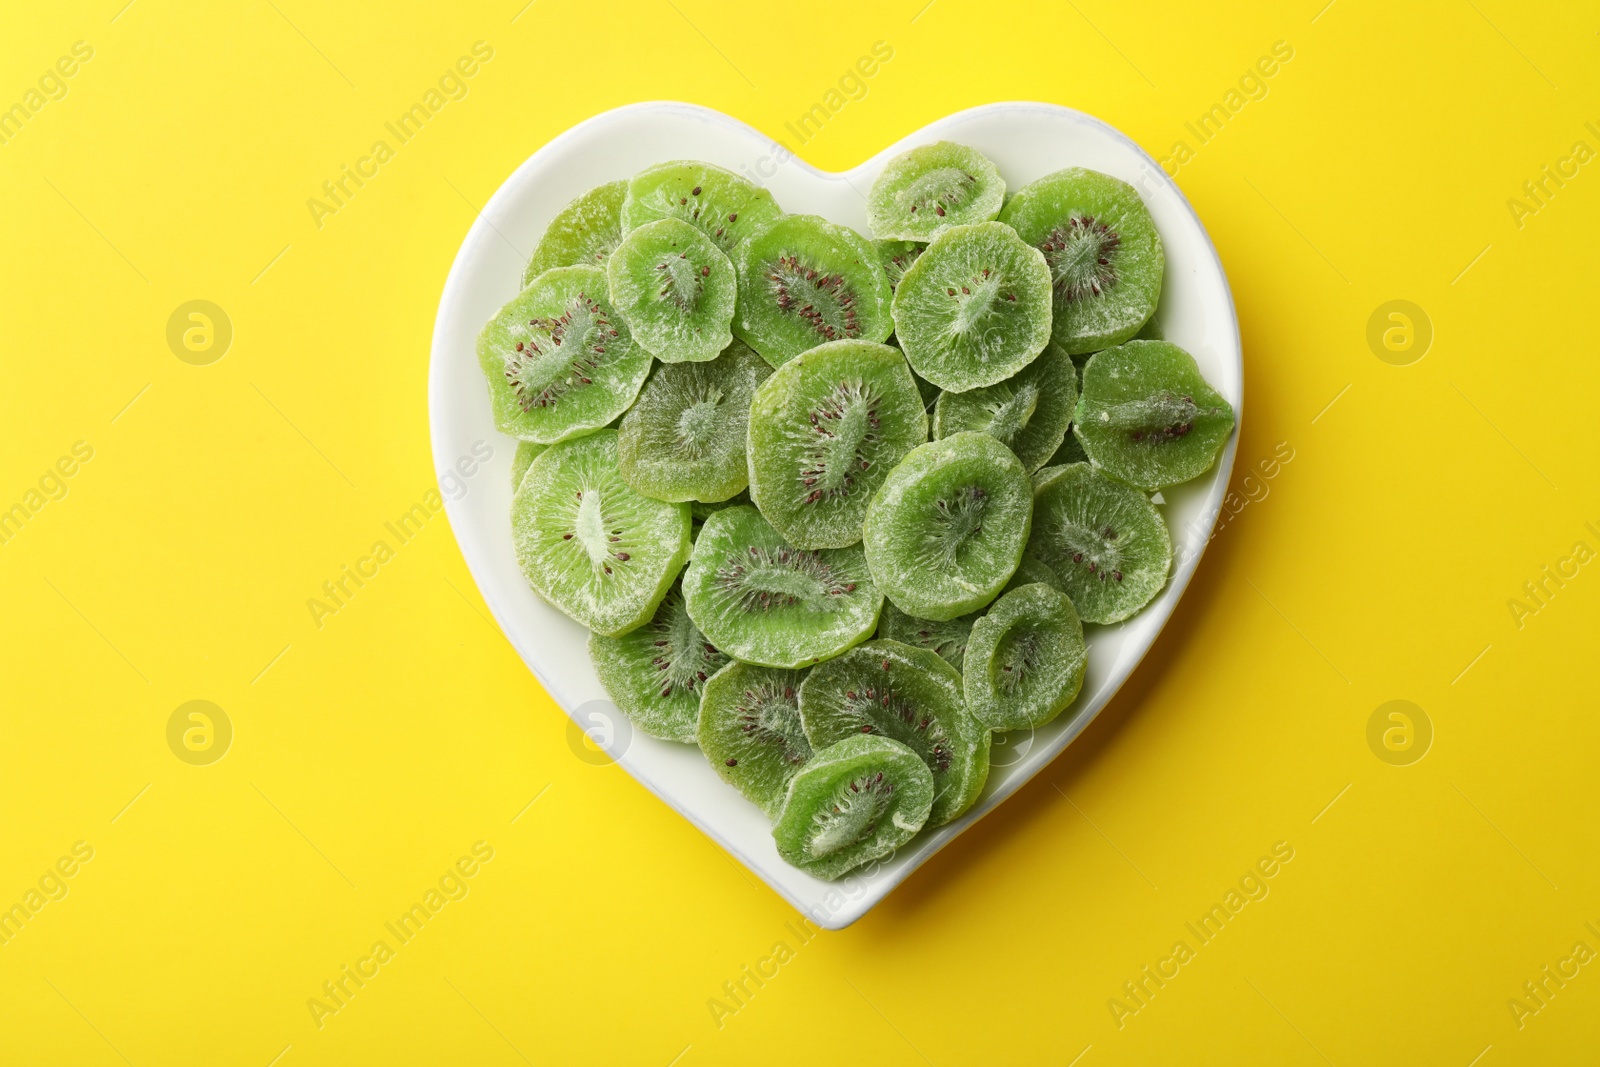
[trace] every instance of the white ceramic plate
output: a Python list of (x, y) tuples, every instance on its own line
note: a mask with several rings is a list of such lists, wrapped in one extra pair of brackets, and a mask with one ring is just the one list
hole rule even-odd
[[(636, 734), (608, 700), (588, 660), (585, 629), (542, 601), (529, 589), (514, 560), (509, 520), (513, 440), (496, 433), (475, 351), (475, 337), (492, 314), (515, 294), (526, 261), (548, 222), (572, 197), (667, 159), (699, 159), (724, 166), (768, 186), (787, 212), (818, 214), (867, 234), (864, 194), (887, 160), (908, 147), (943, 138), (975, 146), (994, 160), (1011, 189), (1066, 166), (1082, 166), (1115, 175), (1138, 188), (1160, 232), (1167, 256), (1164, 292), (1155, 321), (1162, 336), (1194, 354), (1205, 377), (1240, 412), (1242, 396), (1241, 339), (1229, 288), (1213, 243), (1183, 196), (1155, 162), (1127, 137), (1092, 117), (1058, 106), (1029, 103), (992, 104), (952, 115), (921, 129), (844, 174), (815, 170), (755, 130), (713, 110), (677, 103), (646, 103), (608, 111), (568, 131), (537, 151), (501, 186), (469, 231), (445, 284), (434, 333), (429, 388), (433, 452), (453, 529), (478, 587), (504, 632), (551, 696), (575, 718), (569, 738), (587, 732), (635, 778), (680, 812), (821, 927), (839, 929), (858, 919), (939, 849), (980, 820), (1058, 755), (1101, 710), (1144, 656), (1185, 590), (1216, 520), (1233, 464), (1237, 435), (1230, 439), (1216, 468), (1208, 476), (1166, 493), (1161, 507), (1174, 537), (1176, 564), (1171, 583), (1142, 613), (1118, 627), (1087, 626), (1088, 674), (1074, 708), (1032, 736), (997, 735), (992, 769), (984, 795), (964, 817), (919, 836), (891, 857), (832, 884), (813, 879), (779, 859), (765, 815), (719, 779), (698, 749)], [(483, 471), (464, 476), (491, 450)]]

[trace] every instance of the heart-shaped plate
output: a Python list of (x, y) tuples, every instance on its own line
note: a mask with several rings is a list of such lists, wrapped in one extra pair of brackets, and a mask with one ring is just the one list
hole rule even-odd
[(995, 161), (1010, 190), (1069, 165), (1109, 173), (1137, 187), (1154, 219), (1167, 253), (1164, 290), (1154, 322), (1159, 335), (1193, 354), (1205, 378), (1241, 413), (1242, 369), (1238, 323), (1224, 271), (1207, 233), (1180, 191), (1150, 156), (1119, 131), (1079, 111), (1037, 103), (1001, 103), (966, 110), (932, 123), (844, 174), (817, 171), (759, 132), (714, 110), (678, 103), (645, 103), (614, 109), (576, 126), (534, 153), (496, 192), (467, 234), (444, 287), (434, 332), (429, 387), (433, 452), (452, 527), (480, 591), (506, 635), (547, 691), (575, 720), (568, 737), (589, 736), (636, 779), (695, 824), (818, 925), (837, 930), (857, 920), (945, 844), (972, 826), (1057, 756), (1093, 719), (1143, 658), (1185, 590), (1218, 516), (1234, 460), (1237, 434), (1231, 437), (1212, 472), (1157, 498), (1173, 536), (1176, 566), (1169, 585), (1139, 615), (1115, 627), (1087, 626), (1088, 665), (1082, 691), (1072, 708), (1042, 729), (995, 736), (992, 771), (982, 797), (961, 819), (918, 836), (895, 854), (833, 883), (816, 880), (779, 859), (766, 817), (717, 776), (698, 749), (637, 734), (608, 700), (586, 653), (587, 630), (538, 598), (523, 579), (514, 557), (509, 517), (512, 489), (509, 470), (516, 443), (496, 432), (475, 350), (476, 335), (492, 314), (518, 291), (522, 270), (547, 222), (569, 201), (594, 186), (673, 158), (714, 162), (768, 187), (786, 212), (818, 214), (868, 235), (864, 196), (886, 161), (909, 147), (940, 139), (973, 145)]

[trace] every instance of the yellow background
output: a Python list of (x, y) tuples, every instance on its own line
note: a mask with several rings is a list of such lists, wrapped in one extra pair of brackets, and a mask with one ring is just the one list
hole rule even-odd
[[(1539, 1064), (1592, 1062), (1600, 1028), (1600, 965), (1589, 963), (1521, 1027), (1506, 1002), (1600, 927), (1594, 666), (1600, 567), (1585, 566), (1519, 626), (1507, 603), (1600, 526), (1594, 309), (1600, 166), (1590, 162), (1519, 226), (1506, 202), (1600, 127), (1600, 14), (1593, 3), (1314, 1), (1216, 14), (1201, 4), (831, 0), (755, 14), (723, 0), (356, 3), (97, 1), (8, 5), (0, 31), (0, 107), (21, 98), (80, 39), (95, 54), (0, 152), (0, 508), (19, 501), (78, 440), (95, 454), (0, 552), (3, 666), (0, 906), (19, 899), (79, 840), (95, 855), (0, 953), (0, 1062), (23, 1064), (637, 1063), (1014, 1063)], [(1221, 250), (1243, 323), (1247, 393), (1235, 481), (1285, 443), (1295, 456), (1218, 535), (1175, 617), (1134, 679), (1067, 754), (850, 929), (798, 942), (792, 910), (617, 768), (582, 762), (567, 745), (567, 722), (490, 623), (441, 514), (320, 630), (305, 603), (433, 487), (425, 387), (431, 326), (445, 274), (475, 211), (522, 159), (572, 124), (615, 105), (660, 97), (703, 103), (754, 124), (821, 167), (844, 168), (947, 111), (1010, 98), (1068, 103), (1115, 124), (1160, 158), (1181, 138), (1196, 152), (1177, 177)], [(469, 887), (319, 1030), (306, 1004), (478, 840), (495, 849)], [(439, 115), (319, 230), (305, 204), (480, 39), (495, 55)], [(1108, 1004), (1280, 840), (1295, 850), (1269, 887), (1120, 1029)], [(217, 302), (234, 326), (232, 349), (209, 367), (180, 362), (164, 340), (168, 315), (191, 298)], [(180, 763), (165, 741), (172, 710), (194, 698), (222, 706), (236, 731), (230, 752), (209, 767)], [(1394, 367), (1367, 346), (1368, 316), (1391, 298), (1418, 303), (1436, 332), (1424, 359)], [(1395, 698), (1422, 707), (1436, 735), (1420, 763), (1387, 765), (1367, 745), (1368, 716)], [(1186, 129), (1281, 40), (1294, 57), (1203, 147)], [(894, 57), (804, 146), (785, 131), (880, 40)], [(795, 955), (719, 1027), (707, 1003), (782, 940)]]

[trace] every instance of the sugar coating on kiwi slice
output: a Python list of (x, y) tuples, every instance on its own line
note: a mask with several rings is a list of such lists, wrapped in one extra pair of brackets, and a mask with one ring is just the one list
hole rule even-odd
[(618, 636), (649, 622), (690, 554), (690, 508), (645, 497), (631, 489), (618, 471), (616, 431), (602, 430), (552, 446), (534, 460), (512, 500), (513, 548), (525, 577), (540, 596), (576, 621), (603, 635)]
[(915, 371), (942, 389), (959, 392), (992, 385), (1013, 375), (1042, 353), (1051, 336), (1051, 276), (1043, 254), (1022, 241), (1012, 229), (996, 221), (942, 230), (905, 274), (893, 293), (892, 310), (896, 338)]
[(872, 185), (867, 198), (868, 225), (877, 238), (912, 241), (928, 240), (949, 226), (993, 221), (1000, 211), (1005, 194), (1005, 184), (993, 162), (975, 148), (945, 140), (915, 147), (892, 158)]
[(536, 457), (550, 446), (528, 441), (519, 441), (513, 456), (511, 471), (512, 486), (513, 492), (520, 486), (522, 479)]
[(747, 427), (750, 404), (757, 388), (772, 372), (770, 366), (741, 342), (735, 341), (713, 361), (658, 365), (618, 427), (619, 465), (623, 476), (635, 490), (648, 496), (671, 501), (724, 501), (744, 491), (748, 484)]
[(628, 410), (653, 363), (649, 353), (634, 342), (629, 328), (610, 301), (605, 271), (589, 267), (565, 267), (548, 270), (497, 312), (480, 333), (477, 345), (480, 364), (486, 378), (497, 429), (517, 438), (547, 444), (603, 427)]
[(1235, 425), (1232, 406), (1204, 380), (1192, 355), (1170, 342), (1135, 340), (1091, 356), (1084, 370), (1084, 393), (1077, 406), (1074, 431), (1090, 460), (1113, 478), (1151, 491), (1187, 481), (1210, 469)]
[(1050, 268), (1054, 305), (1053, 337), (1070, 354), (1092, 352), (1121, 343), (1135, 336), (1154, 313), (1159, 299), (1164, 269), (1164, 248), (1149, 212), (1132, 186), (1106, 174), (1080, 168), (1069, 168), (1034, 181), (1016, 192), (1000, 213), (1000, 221), (1014, 228), (1022, 240), (1042, 251)]
[(680, 588), (673, 586), (646, 624), (618, 637), (590, 634), (588, 649), (596, 673), (610, 697), (638, 729), (652, 737), (694, 744), (702, 690), (709, 678), (729, 663), (729, 659), (705, 639), (688, 615)]
[(963, 687), (968, 711), (989, 729), (1001, 731), (1041, 726), (1053, 720), (1075, 699), (1082, 685), (1088, 658), (1079, 617), (1069, 597), (1045, 583), (1023, 585), (1003, 595), (973, 626), (963, 669)]
[(910, 748), (925, 762), (933, 776), (935, 796), (927, 825), (941, 826), (969, 808), (982, 789), (989, 772), (990, 734), (965, 708), (960, 673), (936, 653), (885, 639), (859, 646), (814, 668), (799, 691), (801, 720), (815, 750), (845, 739), (865, 734), (885, 736)]
[(785, 541), (754, 507), (732, 507), (708, 516), (695, 542), (683, 583), (690, 615), (712, 643), (735, 659), (764, 666), (791, 668), (807, 666), (837, 654), (867, 638), (876, 626), (882, 598), (871, 578), (860, 546), (821, 550), (801, 549)]
[(732, 341), (731, 326), (737, 289), (733, 266), (721, 249), (698, 228), (673, 217), (641, 225), (627, 233), (606, 264), (611, 299), (630, 327), (636, 341), (665, 363), (713, 360)]
[(750, 492), (761, 512), (792, 545), (808, 548), (834, 548), (858, 543), (869, 499), (891, 470), (915, 446), (927, 441), (927, 417), (911, 372), (900, 352), (889, 346), (859, 341), (840, 341), (816, 347), (779, 368), (757, 390), (751, 407), (748, 435)]
[(884, 269), (891, 288), (897, 287), (905, 273), (920, 255), (927, 245), (923, 242), (878, 240), (874, 242), (880, 262)]
[(1084, 622), (1119, 623), (1145, 606), (1165, 586), (1172, 561), (1171, 537), (1159, 512), (1143, 493), (1105, 476), (1086, 462), (1061, 467), (1035, 489), (1033, 528), (1026, 553), (1051, 569)]
[(994, 437), (979, 432), (964, 432), (916, 447), (890, 473), (867, 508), (863, 534), (867, 563), (880, 590), (900, 609), (919, 617), (942, 621), (972, 612), (997, 597), (1016, 569), (1031, 530), (1033, 501), (1030, 480), (1018, 458)]
[(811, 214), (780, 217), (753, 235), (735, 256), (739, 287), (734, 332), (776, 367), (818, 344), (841, 340), (884, 341), (894, 328), (890, 312), (891, 288), (874, 246), (854, 231)]
[(928, 822), (935, 788), (928, 767), (907, 747), (884, 737), (856, 735), (814, 753), (810, 761), (793, 777), (772, 831), (777, 850), (788, 863), (820, 879), (833, 880), (866, 863), (888, 856), (909, 840)]
[(695, 737), (717, 774), (774, 818), (779, 814), (791, 779), (811, 757), (813, 751), (800, 723), (797, 692), (807, 673), (732, 662), (703, 685)]
[(886, 600), (875, 637), (893, 641), (934, 652), (959, 671), (962, 667), (963, 658), (972, 626), (981, 613), (974, 613), (944, 621), (919, 618), (905, 613)]
[(589, 190), (566, 205), (549, 224), (524, 271), (522, 282), (524, 288), (545, 271), (556, 267), (577, 266), (603, 267), (622, 237), (620, 213), (627, 185), (627, 181), (614, 181)]
[(624, 233), (658, 219), (676, 218), (697, 227), (730, 256), (754, 231), (782, 215), (770, 192), (723, 168), (697, 161), (669, 161), (646, 169), (629, 180), (621, 209), (621, 225)]
[(1077, 372), (1070, 358), (1058, 347), (1053, 345), (1014, 376), (994, 385), (959, 393), (941, 392), (933, 413), (932, 433), (935, 440), (960, 432), (975, 431), (990, 434), (1015, 453), (1029, 474), (1045, 464), (1065, 439), (1078, 398)]

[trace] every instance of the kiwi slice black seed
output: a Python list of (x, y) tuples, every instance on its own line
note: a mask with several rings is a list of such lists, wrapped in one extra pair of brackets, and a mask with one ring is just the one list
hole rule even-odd
[(967, 810), (980, 794), (989, 772), (990, 732), (966, 711), (959, 673), (935, 652), (879, 639), (860, 646), (815, 667), (800, 689), (801, 720), (814, 748), (819, 749), (849, 737), (867, 734), (886, 736), (910, 748), (928, 765), (936, 786), (929, 826), (942, 825)]

